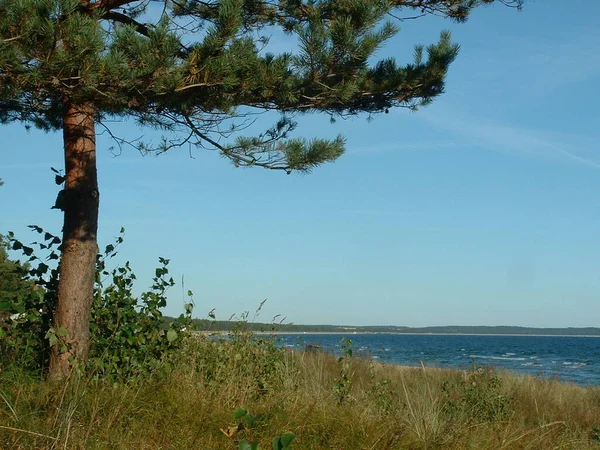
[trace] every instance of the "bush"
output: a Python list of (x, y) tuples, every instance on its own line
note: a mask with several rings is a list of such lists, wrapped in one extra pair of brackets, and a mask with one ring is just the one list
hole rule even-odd
[[(169, 260), (161, 258), (150, 289), (137, 298), (132, 293), (135, 276), (128, 262), (110, 271), (106, 267), (106, 261), (116, 255), (116, 249), (123, 241), (124, 230), (122, 229), (115, 243), (107, 246), (103, 254), (98, 255), (96, 285), (90, 325), (90, 355), (87, 369), (97, 377), (108, 377), (116, 379), (127, 379), (133, 376), (146, 376), (160, 367), (164, 367), (165, 358), (181, 346), (192, 326), (191, 315), (193, 307), (192, 293), (188, 292), (190, 301), (185, 305), (185, 313), (165, 327), (161, 310), (166, 304), (166, 291), (175, 284), (168, 271)], [(35, 267), (22, 266), (21, 275), (24, 284), (31, 287), (16, 299), (0, 293), (0, 311), (6, 312), (0, 322), (2, 359), (7, 365), (42, 376), (48, 368), (50, 347), (61, 343), (65, 330), (55, 329), (52, 323), (56, 303), (59, 271), (58, 263), (52, 268), (46, 263), (59, 260), (61, 239), (37, 226), (29, 227), (43, 237), (43, 241), (26, 247), (9, 232), (8, 240), (12, 249), (21, 251)], [(39, 256), (34, 250), (35, 246), (45, 256)]]
[(281, 387), (284, 378), (289, 372), (292, 362), (284, 350), (276, 345), (275, 339), (268, 337), (258, 337), (243, 329), (238, 329), (231, 332), (226, 336), (217, 335), (213, 336), (197, 336), (186, 341), (185, 350), (169, 359), (170, 362), (200, 380), (203, 388), (224, 391), (230, 391), (233, 402), (243, 403), (249, 399), (263, 396)]
[(502, 389), (501, 379), (493, 369), (479, 367), (465, 373), (463, 379), (455, 383), (446, 382), (443, 386), (443, 391), (448, 400), (446, 406), (450, 415), (470, 422), (492, 422), (506, 419), (511, 411), (510, 399)]

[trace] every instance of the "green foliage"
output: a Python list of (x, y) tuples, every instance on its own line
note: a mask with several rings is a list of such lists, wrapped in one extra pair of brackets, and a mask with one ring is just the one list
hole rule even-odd
[[(104, 288), (102, 279), (98, 278), (90, 326), (91, 334), (91, 352), (90, 365), (99, 376), (113, 376), (128, 378), (134, 375), (145, 375), (163, 363), (163, 359), (181, 346), (182, 341), (191, 328), (191, 315), (193, 307), (192, 292), (188, 292), (189, 302), (185, 304), (185, 313), (170, 323), (167, 328), (163, 330), (163, 316), (161, 311), (166, 305), (166, 291), (175, 284), (168, 270), (169, 260), (161, 257), (150, 290), (142, 293), (138, 301), (132, 291), (134, 282), (136, 278), (128, 262), (110, 271), (106, 270), (105, 260), (116, 255), (115, 245), (108, 245), (102, 258), (98, 258), (98, 273), (100, 277), (107, 277), (112, 281)], [(123, 243), (122, 231), (115, 244)]]
[(511, 403), (507, 395), (503, 392), (501, 379), (493, 369), (487, 368), (473, 368), (473, 370), (466, 372), (464, 378), (456, 383), (447, 383), (442, 387), (448, 401), (446, 406), (450, 414), (467, 421), (486, 422), (492, 422), (505, 419), (511, 414)]
[(291, 449), (291, 444), (295, 439), (296, 435), (291, 432), (286, 432), (281, 435), (273, 438), (272, 445), (273, 450), (286, 450)]
[[(123, 379), (147, 375), (164, 365), (165, 359), (179, 348), (192, 328), (191, 315), (193, 307), (192, 293), (188, 292), (190, 301), (185, 304), (185, 313), (169, 323), (165, 330), (161, 309), (166, 305), (166, 291), (175, 284), (168, 271), (169, 260), (160, 257), (150, 290), (143, 292), (138, 299), (133, 293), (133, 283), (136, 278), (128, 262), (109, 271), (106, 267), (106, 261), (116, 255), (118, 246), (122, 243), (124, 230), (122, 229), (115, 243), (108, 245), (102, 255), (98, 255), (95, 293), (90, 326), (91, 340), (89, 367), (96, 376)], [(0, 307), (9, 316), (1, 322), (3, 360), (22, 368), (40, 374), (45, 372), (48, 366), (49, 347), (57, 345), (60, 351), (66, 350), (63, 339), (67, 334), (65, 327), (55, 328), (51, 324), (56, 303), (59, 270), (58, 266), (51, 268), (49, 264), (57, 260), (61, 239), (36, 226), (29, 226), (44, 239), (27, 247), (9, 233), (9, 242), (13, 250), (20, 250), (34, 266), (19, 273), (25, 285), (31, 288), (18, 298), (2, 297)], [(46, 255), (39, 257), (38, 251)]]
[[(42, 240), (29, 246), (24, 245), (9, 231), (7, 238), (7, 246), (12, 250), (21, 252), (27, 259), (27, 263), (9, 262), (6, 258), (4, 267), (12, 267), (11, 273), (1, 278), (14, 286), (17, 282), (20, 286), (17, 295), (3, 284), (0, 300), (0, 349), (3, 361), (10, 365), (15, 365), (38, 374), (43, 372), (48, 368), (49, 338), (56, 339), (56, 334), (50, 331), (52, 317), (55, 306), (58, 283), (58, 268), (51, 268), (47, 263), (58, 259), (58, 247), (61, 239), (35, 226), (29, 227), (39, 234)], [(34, 246), (46, 254), (42, 260), (34, 253)]]
[[(186, 0), (166, 4), (161, 14), (152, 14), (147, 3), (130, 0), (83, 3), (77, 0), (3, 0), (0, 5), (0, 123), (18, 121), (47, 130), (61, 128), (65, 98), (72, 104), (91, 104), (97, 112), (99, 121), (107, 117), (135, 117), (143, 126), (152, 126), (170, 133), (160, 144), (131, 143), (141, 150), (166, 150), (181, 145), (212, 146), (237, 165), (304, 171), (337, 158), (343, 151), (343, 139), (325, 140), (288, 139), (287, 133), (240, 138), (234, 145), (220, 144), (219, 137), (228, 137), (246, 127), (236, 108), (245, 107), (279, 111), (283, 113), (320, 111), (335, 116), (363, 113), (373, 114), (386, 112), (393, 107), (418, 108), (443, 92), (445, 75), (459, 48), (444, 31), (436, 44), (416, 47), (414, 62), (402, 65), (391, 58), (377, 62), (375, 53), (400, 30), (389, 18), (433, 14), (464, 22), (473, 8), (495, 0), (471, 0), (383, 1), (379, 0), (265, 1), (224, 0), (205, 2)], [(264, 28), (277, 27), (298, 40), (298, 47), (278, 55), (261, 51), (268, 40)], [(496, 0), (510, 6), (520, 6), (524, 0)], [(290, 126), (290, 132), (296, 123), (283, 116)]]
[(29, 280), (24, 279), (24, 274), (28, 271), (28, 266), (17, 261), (9, 260), (7, 251), (10, 247), (10, 243), (4, 236), (0, 235), (0, 302), (0, 314), (6, 306), (10, 304), (12, 308), (19, 308), (18, 305), (23, 303), (25, 298), (29, 296), (34, 287), (33, 283)]
[(397, 395), (392, 387), (389, 379), (379, 379), (377, 378), (373, 369), (373, 364), (371, 361), (370, 370), (370, 392), (371, 396), (374, 400), (376, 405), (378, 405), (382, 414), (388, 414), (393, 410), (394, 402), (397, 401)]
[(592, 440), (600, 442), (600, 426), (597, 425), (592, 427)]
[[(237, 437), (238, 433), (243, 431), (249, 433), (254, 424), (261, 419), (250, 411), (239, 407), (234, 410), (233, 417), (234, 425), (225, 429), (221, 429), (221, 432), (231, 439)], [(291, 449), (291, 445), (296, 437), (294, 433), (288, 431), (276, 436), (272, 440), (272, 450), (287, 450)], [(254, 440), (250, 441), (246, 439), (241, 439), (238, 443), (238, 450), (260, 450), (261, 448), (258, 441)]]
[(353, 379), (353, 375), (351, 369), (351, 363), (353, 355), (352, 344), (352, 340), (344, 338), (341, 342), (342, 355), (338, 359), (338, 363), (340, 367), (340, 374), (335, 387), (335, 393), (338, 403), (341, 404), (347, 400), (352, 389)]
[(203, 386), (217, 387), (225, 383), (232, 377), (243, 380), (243, 385), (238, 386), (236, 394), (242, 402), (247, 394), (252, 397), (265, 395), (272, 391), (279, 383), (282, 375), (282, 370), (287, 364), (284, 350), (276, 346), (275, 339), (268, 337), (258, 337), (242, 329), (236, 329), (226, 336), (200, 337), (188, 341), (188, 354), (194, 354), (193, 358), (185, 364), (191, 364), (195, 373), (201, 374)]

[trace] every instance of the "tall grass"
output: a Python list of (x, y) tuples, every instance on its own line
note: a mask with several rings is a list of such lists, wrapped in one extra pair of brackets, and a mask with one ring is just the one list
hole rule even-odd
[[(0, 372), (0, 449), (238, 449), (240, 441), (259, 442), (262, 449), (270, 449), (272, 438), (288, 431), (296, 434), (293, 449), (600, 449), (600, 388), (586, 388), (556, 381), (517, 376), (486, 369), (461, 371), (381, 365), (364, 358), (348, 358), (341, 362), (334, 356), (319, 352), (288, 352), (277, 348), (268, 340), (252, 338), (245, 333), (235, 333), (231, 339), (190, 338), (181, 351), (165, 362), (172, 370), (159, 371), (152, 376), (116, 383), (96, 377), (73, 374), (66, 382), (55, 384), (37, 380), (15, 370)], [(339, 386), (343, 373), (351, 378), (351, 386), (341, 402)], [(233, 419), (236, 408), (244, 408), (252, 420)]]

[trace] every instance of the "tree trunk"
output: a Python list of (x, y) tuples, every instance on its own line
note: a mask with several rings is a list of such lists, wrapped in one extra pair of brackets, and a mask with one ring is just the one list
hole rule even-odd
[(90, 104), (74, 104), (64, 101), (63, 133), (65, 162), (65, 183), (62, 195), (62, 205), (64, 216), (62, 251), (60, 267), (57, 308), (54, 319), (54, 328), (60, 336), (62, 327), (67, 330), (66, 336), (60, 337), (60, 343), (52, 347), (49, 372), (50, 379), (62, 379), (69, 374), (73, 365), (87, 360), (89, 350), (90, 332), (89, 326), (95, 278), (96, 257), (98, 252), (97, 239), (99, 196), (97, 180), (94, 107)]

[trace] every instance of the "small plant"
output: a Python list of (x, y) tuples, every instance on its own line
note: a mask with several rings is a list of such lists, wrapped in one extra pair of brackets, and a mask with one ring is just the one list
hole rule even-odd
[(393, 407), (396, 394), (390, 386), (390, 380), (386, 379), (382, 380), (378, 380), (374, 374), (372, 364), (370, 367), (370, 377), (372, 385), (371, 386), (370, 393), (383, 414), (391, 413)]
[(489, 368), (474, 368), (470, 371), (466, 372), (464, 378), (459, 382), (453, 385), (447, 382), (443, 386), (443, 391), (448, 401), (446, 406), (451, 415), (464, 417), (468, 421), (474, 421), (492, 422), (505, 419), (510, 413), (511, 407), (509, 398), (502, 390), (502, 384), (501, 380), (495, 371)]
[(276, 390), (280, 387), (282, 378), (285, 372), (282, 368), (289, 367), (293, 363), (283, 348), (276, 345), (276, 338), (272, 336), (258, 336), (248, 329), (247, 318), (249, 314), (245, 312), (227, 335), (199, 336), (187, 343), (188, 349), (185, 353), (192, 354), (193, 358), (189, 358), (184, 362), (193, 372), (201, 376), (205, 387), (216, 388), (224, 385), (231, 386), (234, 380), (238, 380), (235, 388), (232, 393), (232, 401), (238, 404), (243, 404), (248, 400), (263, 397)]
[(272, 450), (287, 450), (291, 448), (291, 445), (295, 438), (295, 434), (291, 432), (286, 432), (279, 436), (274, 437), (272, 443)]
[(340, 367), (340, 374), (335, 389), (335, 394), (339, 404), (344, 403), (347, 399), (352, 388), (353, 376), (351, 372), (351, 362), (353, 354), (352, 345), (352, 340), (344, 338), (341, 342), (342, 355), (338, 359), (338, 363)]
[(61, 239), (35, 225), (30, 225), (30, 229), (41, 236), (40, 242), (34, 242), (29, 246), (25, 245), (15, 237), (14, 232), (9, 232), (7, 238), (9, 248), (14, 251), (19, 251), (26, 259), (26, 263), (19, 266), (18, 273), (24, 283), (29, 284), (30, 289), (24, 290), (20, 296), (14, 298), (6, 297), (0, 298), (0, 309), (7, 313), (9, 319), (2, 321), (0, 334), (2, 357), (6, 364), (11, 364), (31, 373), (42, 374), (48, 367), (50, 345), (58, 345), (64, 330), (52, 330), (52, 322), (57, 296), (59, 266), (51, 267), (59, 258)]
[[(243, 408), (237, 408), (233, 414), (233, 420), (235, 424), (225, 429), (221, 429), (221, 432), (230, 438), (234, 438), (237, 434), (243, 430), (250, 430), (252, 426), (256, 423), (257, 417), (251, 412)], [(291, 449), (291, 444), (296, 437), (294, 433), (290, 432), (285, 432), (280, 435), (276, 436), (272, 439), (272, 450), (287, 450)], [(238, 450), (260, 450), (261, 448), (258, 441), (243, 439), (238, 442)]]

